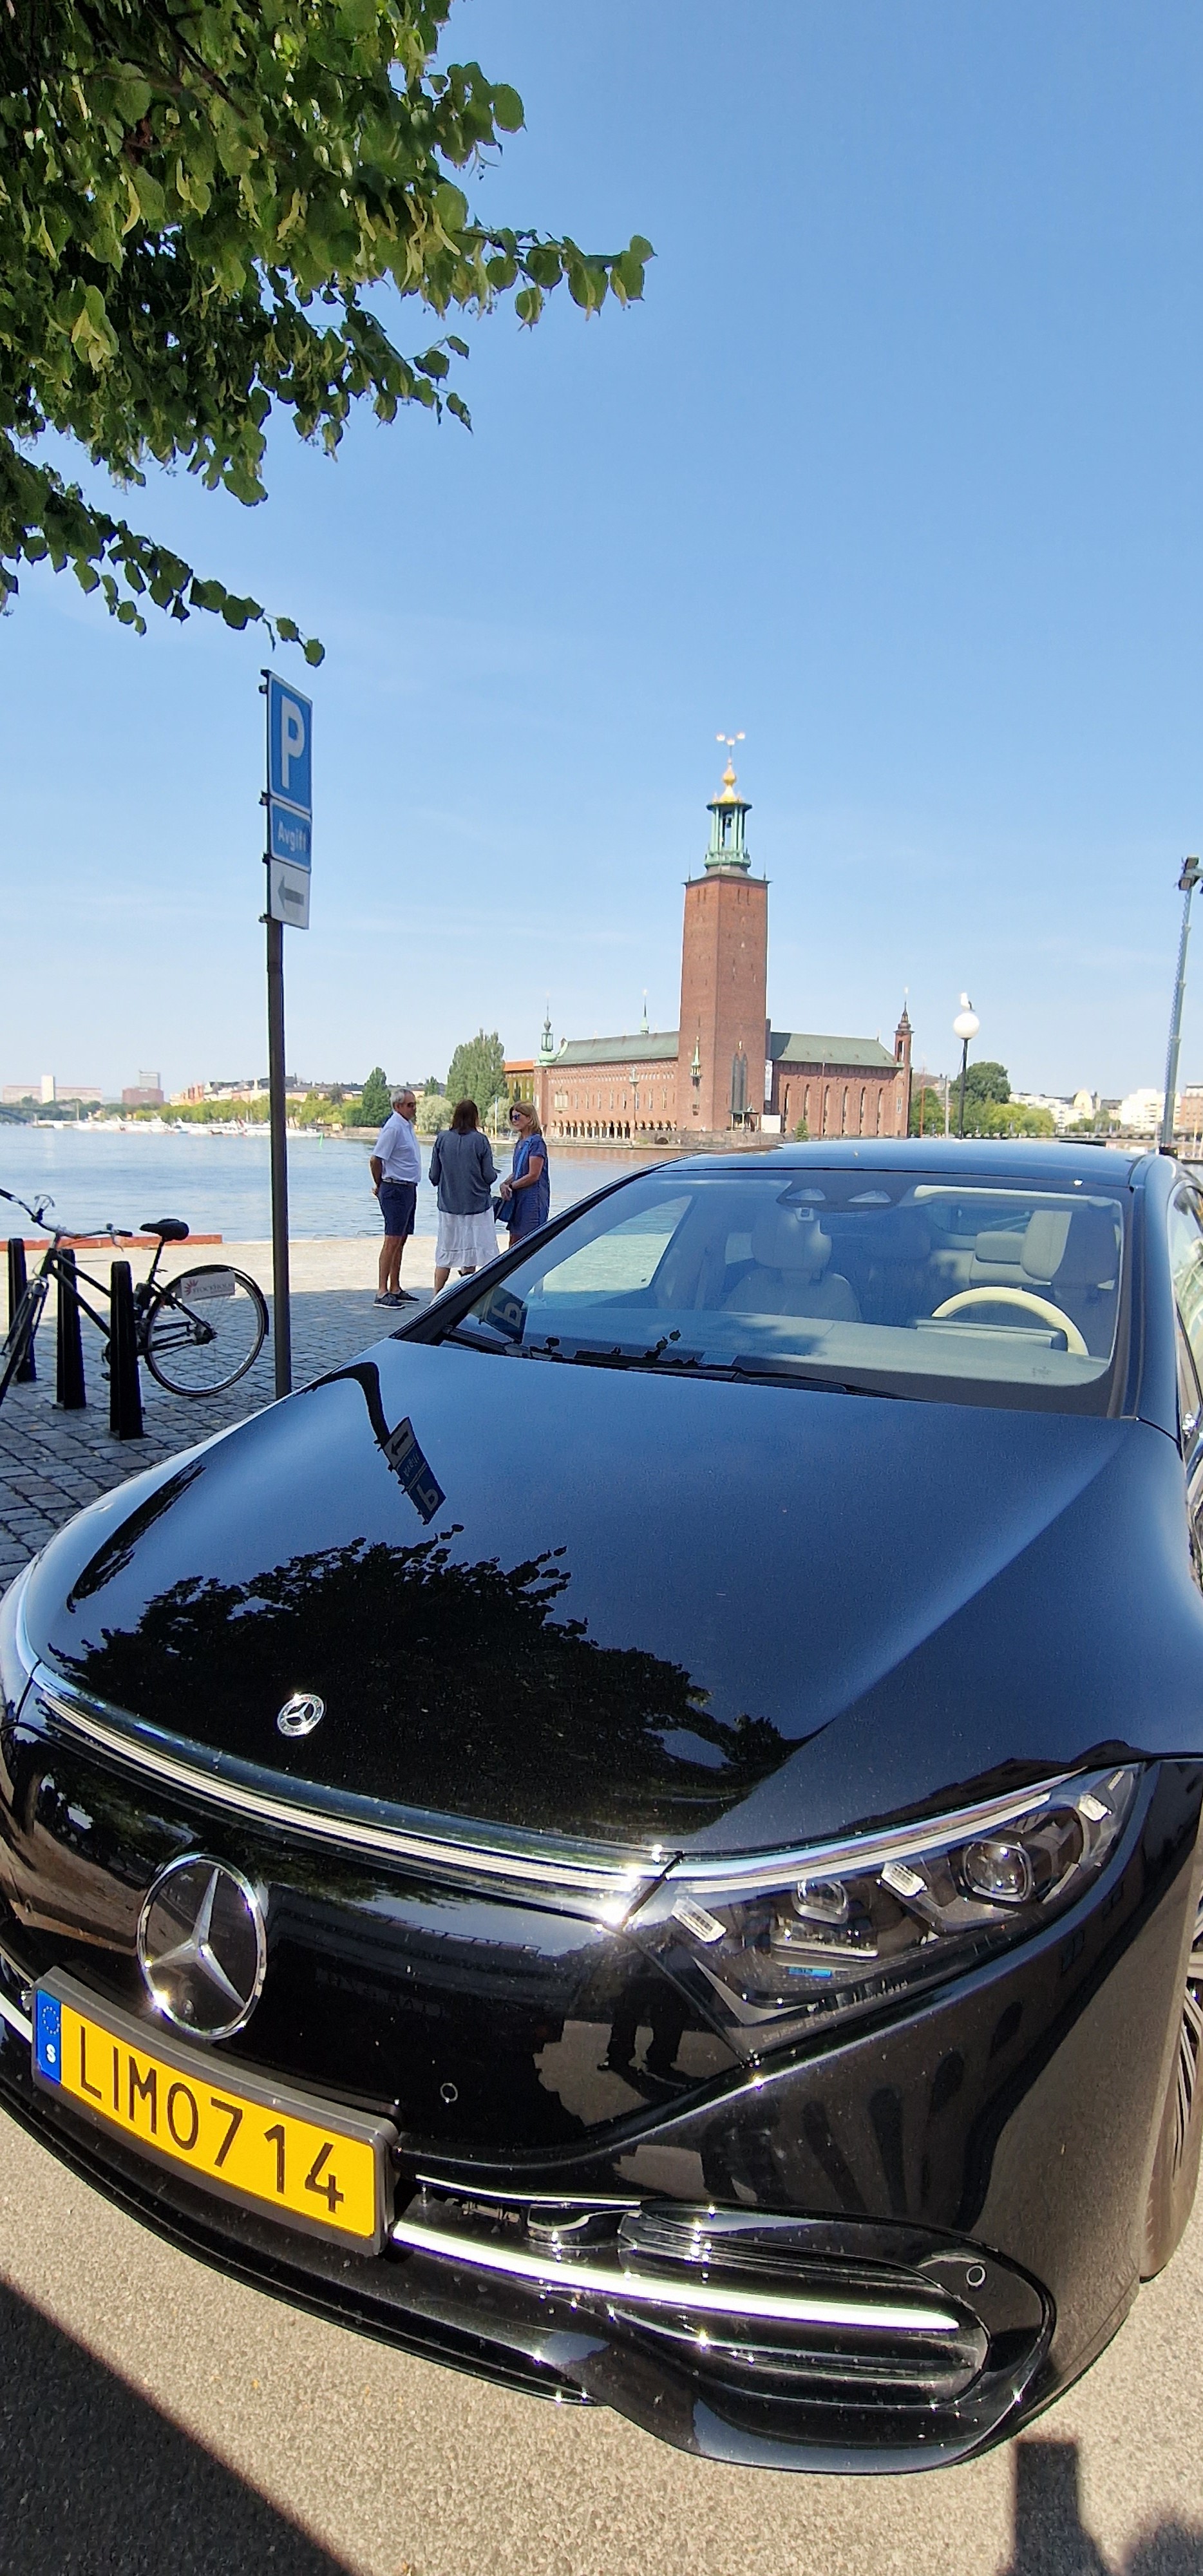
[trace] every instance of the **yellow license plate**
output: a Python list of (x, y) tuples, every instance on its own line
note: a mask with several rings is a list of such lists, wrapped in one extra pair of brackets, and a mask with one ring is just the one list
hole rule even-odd
[(375, 2252), (383, 2237), (388, 2152), (397, 2134), (387, 2122), (342, 2112), (248, 2075), (232, 2061), (180, 2045), (115, 2009), (97, 2004), (74, 1980), (55, 1974), (34, 1991), (33, 2074), (41, 2089), (69, 2102), (137, 2149), (188, 2174), (201, 2187), (289, 2223)]

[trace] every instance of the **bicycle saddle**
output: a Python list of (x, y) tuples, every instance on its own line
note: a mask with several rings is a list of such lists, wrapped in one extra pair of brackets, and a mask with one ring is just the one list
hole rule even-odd
[(182, 1241), (188, 1237), (190, 1230), (187, 1222), (173, 1217), (166, 1217), (159, 1220), (144, 1220), (141, 1229), (144, 1233), (159, 1236), (162, 1242)]

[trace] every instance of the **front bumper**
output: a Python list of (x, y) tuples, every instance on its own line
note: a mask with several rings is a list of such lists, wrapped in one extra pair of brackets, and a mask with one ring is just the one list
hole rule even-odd
[(414, 2352), (561, 2402), (604, 2402), (681, 2449), (745, 2465), (853, 2471), (914, 2469), (958, 2460), (1009, 2425), (1046, 2358), (1053, 2327), (1052, 2301), (1016, 2268), (971, 2242), (907, 2224), (797, 2217), (627, 2194), (480, 2193), (398, 2170), (397, 2213), (381, 2255), (363, 2258), (222, 2203), (140, 2156), (31, 2084), (25, 2014), (6, 1974), (0, 1999), (0, 2102), (73, 2170), (185, 2249), (276, 2294)]

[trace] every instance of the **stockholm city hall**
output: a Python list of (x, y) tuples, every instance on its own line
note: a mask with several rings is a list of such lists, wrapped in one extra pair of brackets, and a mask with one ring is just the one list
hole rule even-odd
[(634, 1139), (690, 1142), (752, 1129), (791, 1137), (803, 1127), (809, 1136), (904, 1136), (909, 1124), (912, 1029), (904, 1006), (892, 1052), (877, 1039), (773, 1030), (767, 1019), (768, 879), (753, 876), (745, 835), (749, 802), (740, 795), (730, 757), (718, 792), (708, 805), (712, 826), (702, 871), (685, 882), (679, 1028), (553, 1043), (549, 1021), (538, 1057), (530, 1066), (506, 1069), (532, 1089), (547, 1136), (598, 1143)]

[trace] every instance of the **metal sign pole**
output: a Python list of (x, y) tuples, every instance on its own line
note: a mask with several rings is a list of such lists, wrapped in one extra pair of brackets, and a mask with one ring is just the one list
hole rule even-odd
[(269, 916), (266, 920), (267, 958), (268, 1049), (275, 1390), (277, 1399), (290, 1394), (292, 1385), (284, 1014), (283, 953), (283, 923)]
[(1200, 877), (1199, 857), (1191, 856), (1184, 861), (1178, 884), (1184, 896), (1167, 1054), (1164, 1098), (1159, 1143), (1162, 1151), (1173, 1152), (1177, 1083), (1192, 896)]

